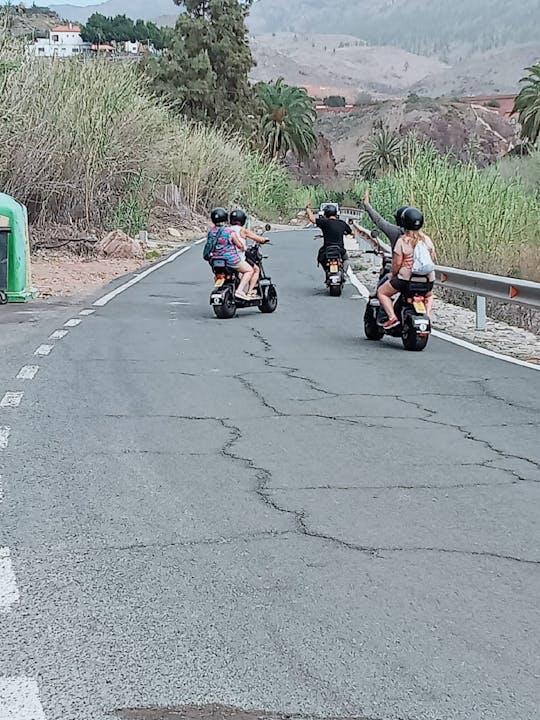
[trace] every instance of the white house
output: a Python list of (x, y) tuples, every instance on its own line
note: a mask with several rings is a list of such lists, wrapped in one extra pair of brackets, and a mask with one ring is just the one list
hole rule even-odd
[(83, 41), (81, 34), (81, 28), (77, 25), (70, 24), (68, 25), (53, 27), (49, 34), (49, 38), (36, 40), (31, 47), (31, 52), (37, 56), (46, 57), (73, 57), (91, 50), (91, 44)]

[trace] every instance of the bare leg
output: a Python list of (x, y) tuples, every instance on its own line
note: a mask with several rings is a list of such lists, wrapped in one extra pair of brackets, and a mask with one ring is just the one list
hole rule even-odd
[(431, 320), (431, 317), (433, 308), (434, 300), (434, 296), (432, 292), (430, 292), (430, 293), (426, 295), (426, 301), (425, 303), (426, 307), (426, 311)]
[(382, 286), (378, 288), (377, 296), (390, 321), (391, 320), (394, 319), (395, 315), (393, 305), (392, 298), (396, 293), (396, 291), (389, 281), (386, 281)]
[(236, 293), (244, 294), (248, 284), (252, 277), (253, 269), (246, 261), (242, 261), (235, 269), (242, 274)]
[(260, 271), (259, 267), (255, 265), (254, 267), (253, 265), (253, 273), (250, 281), (249, 284), (248, 290), (248, 294), (254, 292), (257, 283), (260, 275)]

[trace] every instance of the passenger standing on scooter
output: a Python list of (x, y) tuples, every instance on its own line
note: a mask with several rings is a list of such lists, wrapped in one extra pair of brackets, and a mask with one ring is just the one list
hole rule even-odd
[(326, 248), (333, 246), (338, 246), (341, 250), (341, 255), (344, 265), (348, 259), (344, 243), (344, 236), (353, 234), (350, 225), (338, 218), (338, 210), (336, 206), (329, 204), (323, 210), (324, 218), (316, 218), (312, 210), (310, 202), (306, 207), (306, 212), (309, 220), (321, 230), (323, 237), (323, 246), (319, 249), (317, 259), (318, 264), (323, 265), (326, 258)]
[(396, 224), (391, 223), (383, 218), (380, 214), (376, 212), (370, 204), (370, 197), (369, 190), (367, 190), (364, 197), (364, 206), (367, 213), (372, 221), (389, 239), (393, 250), (398, 240), (404, 232), (402, 224), (402, 219), (403, 213), (407, 208), (407, 206), (403, 206), (398, 209), (395, 214)]
[(223, 208), (217, 208), (211, 211), (211, 219), (214, 225), (208, 235), (209, 241), (213, 240), (216, 243), (209, 259), (224, 259), (230, 267), (236, 271), (240, 277), (240, 281), (237, 289), (235, 295), (241, 299), (245, 300), (249, 300), (248, 296), (245, 291), (253, 275), (253, 268), (245, 259), (244, 253), (245, 249), (245, 245), (241, 238), (229, 227), (229, 217), (227, 211)]
[(259, 279), (260, 274), (260, 270), (259, 266), (252, 262), (245, 252), (247, 248), (247, 240), (251, 240), (259, 244), (266, 244), (268, 239), (258, 235), (245, 227), (247, 220), (247, 216), (245, 212), (239, 208), (230, 213), (229, 220), (231, 231), (237, 235), (245, 248), (241, 258), (246, 261), (253, 269), (253, 273), (249, 283), (247, 294), (250, 300), (258, 299), (255, 296), (255, 288)]
[[(383, 325), (384, 329), (389, 329), (400, 324), (400, 320), (395, 316), (392, 297), (406, 289), (413, 272), (413, 267), (415, 263), (415, 252), (420, 243), (424, 243), (434, 265), (436, 261), (435, 248), (432, 241), (421, 229), (424, 223), (424, 217), (420, 210), (413, 207), (407, 207), (403, 212), (401, 219), (404, 232), (396, 242), (393, 252), (393, 259), (392, 272), (387, 281), (377, 290), (377, 296), (388, 317), (388, 321)], [(431, 315), (433, 300), (432, 288), (435, 277), (435, 272), (431, 270), (426, 276), (430, 285), (430, 290), (426, 297), (426, 314)]]

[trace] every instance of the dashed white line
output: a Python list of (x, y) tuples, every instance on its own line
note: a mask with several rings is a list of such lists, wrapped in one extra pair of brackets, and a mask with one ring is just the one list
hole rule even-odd
[(5, 408), (14, 408), (19, 406), (22, 400), (24, 394), (23, 392), (19, 392), (8, 391), (4, 395), (0, 401), (0, 407)]
[(61, 339), (67, 335), (69, 331), (65, 330), (55, 330), (49, 337), (50, 340), (56, 340)]
[(4, 450), (8, 447), (9, 439), (11, 432), (11, 428), (8, 426), (0, 426), (0, 450)]
[(44, 712), (39, 695), (39, 687), (35, 680), (25, 677), (17, 677), (15, 678), (0, 678), (0, 720), (46, 720)]
[(23, 366), (16, 377), (20, 380), (32, 380), (35, 376), (39, 370), (39, 366), (35, 365), (26, 365), (28, 366)]
[[(124, 291), (136, 284), (149, 275), (167, 264), (171, 263), (183, 254), (191, 249), (191, 245), (174, 253), (164, 260), (152, 266), (138, 275), (133, 277), (129, 280), (120, 286), (94, 302), (93, 306), (100, 307), (104, 306)], [(193, 244), (199, 244), (201, 241)]]
[(48, 356), (54, 347), (54, 345), (50, 345), (44, 344), (38, 347), (34, 353), (34, 355), (39, 356)]
[(95, 313), (95, 309), (84, 309), (80, 311), (79, 315), (83, 316), (87, 316), (91, 315)]
[[(12, 564), (9, 548), (0, 548), (0, 613), (4, 613), (9, 612), (14, 604), (18, 602), (20, 597)], [(2, 712), (2, 696), (0, 687), (0, 719), (6, 717)], [(7, 715), (8, 719), (11, 716)]]
[(69, 327), (69, 328), (78, 326), (82, 321), (80, 318), (73, 318), (64, 323), (64, 327)]

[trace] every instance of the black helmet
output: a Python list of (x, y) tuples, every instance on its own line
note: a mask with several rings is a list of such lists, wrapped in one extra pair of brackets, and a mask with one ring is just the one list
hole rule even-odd
[(407, 210), (408, 206), (402, 206), (396, 211), (395, 215), (396, 225), (400, 226), (401, 228), (402, 221), (402, 217), (405, 210)]
[(418, 231), (424, 226), (424, 217), (421, 211), (414, 207), (407, 207), (403, 212), (401, 216), (401, 224), (404, 229), (410, 231)]
[(228, 215), (227, 211), (223, 208), (217, 208), (211, 211), (211, 218), (212, 222), (216, 225), (224, 223), (228, 221)]
[(247, 219), (247, 215), (244, 211), (240, 209), (236, 209), (230, 213), (229, 222), (233, 225), (238, 225), (245, 226)]
[(324, 206), (323, 213), (326, 218), (337, 217), (338, 213), (338, 209), (335, 205), (331, 204)]

